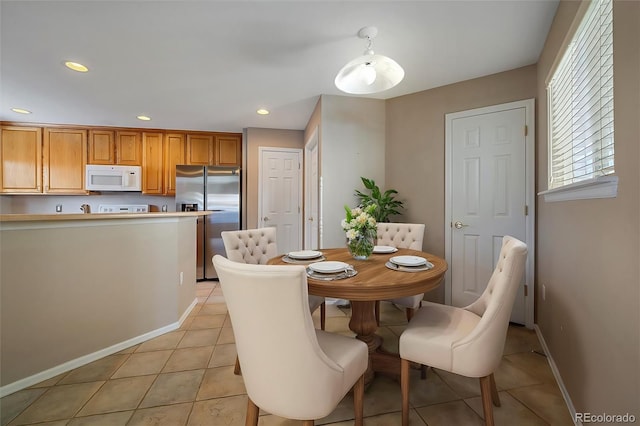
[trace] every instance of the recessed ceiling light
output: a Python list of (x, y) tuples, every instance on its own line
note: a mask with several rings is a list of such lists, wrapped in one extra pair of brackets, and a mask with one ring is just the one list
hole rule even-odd
[(31, 114), (31, 111), (25, 109), (19, 108), (11, 108), (12, 111), (17, 113), (24, 114)]
[(88, 68), (82, 64), (70, 61), (65, 61), (65, 66), (72, 70), (79, 72), (88, 72)]
[(268, 115), (270, 113), (267, 109), (261, 108), (261, 109), (256, 110), (257, 114), (262, 115)]
[(149, 117), (144, 115), (141, 115), (137, 116), (138, 119), (144, 121), (149, 121), (152, 119)]

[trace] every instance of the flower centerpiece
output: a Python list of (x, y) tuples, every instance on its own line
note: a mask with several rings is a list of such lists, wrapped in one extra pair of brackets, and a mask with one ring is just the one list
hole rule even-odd
[(375, 218), (373, 216), (376, 206), (371, 205), (364, 207), (357, 207), (352, 209), (345, 205), (346, 218), (342, 220), (341, 226), (346, 233), (347, 245), (353, 257), (359, 260), (365, 260), (370, 256), (373, 250), (377, 236), (377, 226)]

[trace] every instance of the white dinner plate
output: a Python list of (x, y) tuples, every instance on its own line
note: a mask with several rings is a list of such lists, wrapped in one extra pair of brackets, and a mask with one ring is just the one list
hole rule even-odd
[(408, 255), (404, 256), (395, 256), (388, 259), (393, 263), (402, 266), (418, 266), (425, 265), (428, 261), (423, 257)]
[(289, 252), (287, 255), (292, 259), (311, 259), (316, 258), (322, 256), (322, 252), (318, 251), (310, 250), (304, 250), (302, 251), (297, 251)]
[(376, 245), (375, 247), (374, 245), (373, 253), (379, 254), (388, 253), (393, 253), (397, 251), (398, 249), (394, 247), (390, 246), (380, 246)]
[(308, 268), (315, 272), (322, 273), (334, 273), (344, 271), (350, 266), (346, 263), (338, 261), (321, 261), (323, 262), (318, 262), (308, 265)]

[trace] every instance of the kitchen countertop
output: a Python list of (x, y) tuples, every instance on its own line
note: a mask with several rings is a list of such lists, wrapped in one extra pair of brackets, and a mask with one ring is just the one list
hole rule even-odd
[(208, 215), (214, 213), (211, 211), (199, 211), (195, 212), (161, 212), (139, 213), (87, 213), (67, 214), (63, 213), (51, 214), (0, 214), (0, 222), (18, 222), (41, 221), (61, 221), (84, 220), (124, 219), (162, 218), (179, 217), (202, 216)]

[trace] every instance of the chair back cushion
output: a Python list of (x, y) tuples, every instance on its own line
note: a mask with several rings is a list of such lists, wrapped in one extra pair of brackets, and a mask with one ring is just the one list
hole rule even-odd
[(217, 254), (213, 259), (231, 320), (244, 383), (249, 397), (259, 407), (278, 416), (297, 419), (307, 419), (320, 418), (329, 414), (344, 395), (344, 369), (327, 356), (320, 347), (309, 309), (308, 294), (305, 267), (300, 265), (256, 265), (233, 262)]
[(220, 233), (222, 237), (228, 259), (237, 262), (251, 264), (266, 264), (269, 259), (276, 256), (278, 253), (276, 241), (276, 227), (268, 227), (264, 228), (233, 231), (224, 231)]
[(377, 245), (384, 245), (399, 248), (406, 248), (416, 250), (422, 250), (425, 227), (425, 224), (397, 223), (391, 223), (379, 222), (377, 225)]
[(487, 286), (480, 298), (464, 309), (481, 317), (476, 327), (462, 339), (454, 343), (452, 350), (452, 363), (454, 372), (473, 377), (480, 377), (493, 373), (498, 366), (502, 357), (509, 322), (515, 298), (519, 287), (523, 280), (527, 254), (527, 248), (526, 244), (510, 236), (505, 236), (496, 266)]

